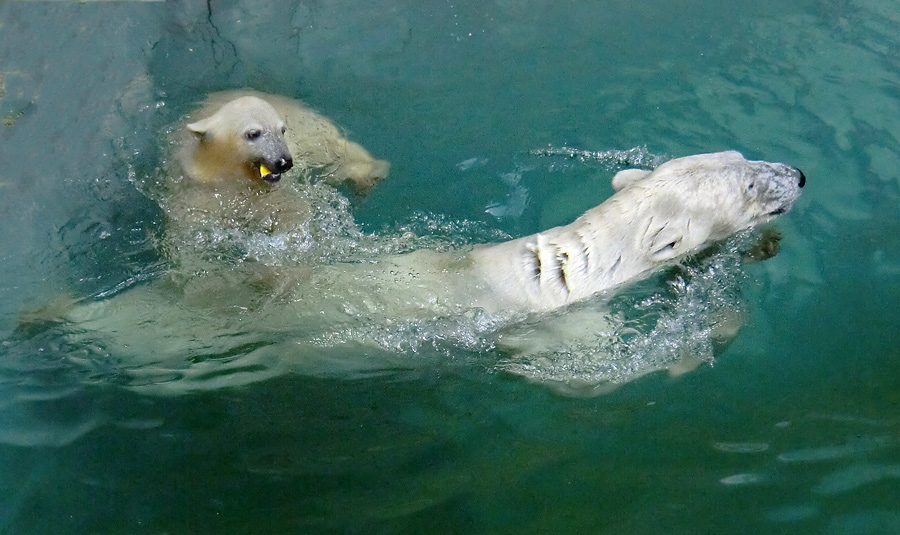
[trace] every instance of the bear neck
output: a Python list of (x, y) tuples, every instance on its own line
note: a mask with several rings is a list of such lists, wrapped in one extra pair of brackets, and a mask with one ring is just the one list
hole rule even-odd
[(636, 229), (644, 227), (647, 218), (652, 216), (652, 208), (630, 198), (633, 194), (626, 190), (618, 193), (600, 205), (590, 210), (570, 224), (507, 242), (478, 247), (470, 253), (473, 262), (494, 293), (499, 296), (510, 306), (521, 310), (538, 311), (552, 310), (591, 296), (616, 289), (642, 277), (659, 267), (659, 263), (651, 261), (640, 240), (635, 239)]

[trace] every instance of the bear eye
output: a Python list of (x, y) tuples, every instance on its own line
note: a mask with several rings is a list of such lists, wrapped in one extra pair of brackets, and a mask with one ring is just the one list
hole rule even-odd
[(281, 128), (281, 132), (283, 136), (286, 132), (286, 126), (282, 126)]
[(750, 190), (754, 189), (754, 183), (751, 182), (748, 186), (748, 190)]
[(257, 129), (252, 129), (248, 131), (245, 134), (246, 139), (250, 140), (254, 140), (260, 137), (261, 133), (261, 131)]

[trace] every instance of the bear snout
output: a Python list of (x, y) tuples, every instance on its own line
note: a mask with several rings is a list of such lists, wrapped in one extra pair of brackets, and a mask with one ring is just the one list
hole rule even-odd
[(290, 155), (287, 155), (261, 161), (257, 164), (260, 178), (264, 181), (271, 184), (277, 183), (281, 179), (281, 175), (293, 167), (293, 161)]
[(805, 186), (806, 178), (804, 174), (799, 168), (793, 167), (794, 171), (796, 171), (799, 176), (799, 180), (798, 185), (801, 189)]
[(293, 167), (293, 162), (292, 157), (288, 156), (286, 157), (282, 157), (275, 161), (271, 169), (277, 173), (281, 173), (285, 172), (289, 170)]
[(293, 159), (288, 155), (271, 160), (260, 162), (259, 169), (260, 178), (264, 181), (273, 184), (279, 181), (283, 173), (289, 170), (293, 167)]

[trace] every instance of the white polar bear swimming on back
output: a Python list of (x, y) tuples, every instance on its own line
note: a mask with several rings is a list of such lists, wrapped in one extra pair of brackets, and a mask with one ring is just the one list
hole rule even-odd
[(604, 203), (587, 212), (571, 224), (508, 242), (479, 248), (471, 253), (475, 264), (493, 290), (513, 307), (534, 310), (550, 310), (641, 278), (663, 265), (738, 232), (769, 221), (789, 210), (805, 183), (803, 172), (783, 164), (747, 160), (737, 151), (691, 156), (672, 160), (651, 171), (632, 169), (619, 172), (612, 181), (616, 193)]
[[(798, 169), (779, 163), (746, 160), (734, 151), (699, 155), (672, 160), (652, 171), (628, 170), (620, 172), (613, 181), (617, 193), (570, 224), (506, 242), (477, 246), (464, 254), (440, 253), (427, 250), (373, 259), (369, 263), (322, 266), (298, 291), (299, 300), (316, 304), (315, 310), (336, 309), (352, 295), (364, 296), (369, 310), (379, 310), (387, 317), (408, 317), (412, 314), (437, 314), (476, 308), (491, 313), (516, 314), (551, 311), (645, 278), (652, 272), (741, 231), (770, 221), (791, 208), (806, 180)], [(338, 302), (328, 306), (329, 294), (316, 291), (317, 286), (347, 289), (334, 295)]]
[[(510, 241), (453, 252), (422, 251), (377, 257), (363, 262), (281, 268), (282, 294), (276, 299), (253, 295), (253, 285), (240, 280), (252, 265), (235, 270), (216, 288), (216, 279), (221, 272), (213, 272), (199, 305), (184, 299), (184, 292), (167, 279), (134, 288), (110, 299), (78, 306), (64, 314), (74, 337), (85, 337), (109, 354), (132, 357), (140, 382), (151, 387), (157, 376), (179, 376), (177, 391), (253, 382), (297, 368), (310, 373), (326, 373), (321, 367), (355, 368), (323, 350), (347, 343), (380, 345), (374, 338), (349, 339), (336, 333), (365, 331), (372, 325), (401, 325), (405, 322), (480, 314), (496, 318), (482, 335), (490, 335), (533, 313), (544, 313), (599, 294), (613, 292), (737, 232), (767, 222), (790, 210), (806, 180), (798, 169), (782, 164), (747, 160), (735, 151), (673, 159), (652, 171), (625, 170), (614, 178), (615, 194), (568, 225)], [(152, 360), (152, 369), (140, 364)]]

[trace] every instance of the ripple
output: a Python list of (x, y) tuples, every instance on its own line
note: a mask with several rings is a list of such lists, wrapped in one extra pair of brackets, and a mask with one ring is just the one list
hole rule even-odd
[(713, 447), (717, 450), (728, 453), (758, 453), (766, 451), (770, 448), (769, 443), (755, 442), (718, 442), (713, 444)]
[(762, 482), (765, 480), (763, 475), (751, 473), (740, 473), (720, 479), (719, 482), (725, 485), (732, 486), (754, 484)]
[(58, 447), (68, 445), (102, 425), (106, 420), (98, 415), (93, 415), (86, 417), (63, 422), (51, 422), (35, 416), (28, 408), (19, 406), (17, 411), (8, 409), (0, 412), (0, 443), (14, 446), (25, 447), (43, 446)]
[(864, 463), (853, 465), (828, 475), (817, 485), (812, 489), (815, 494), (833, 495), (844, 493), (855, 490), (860, 487), (886, 479), (900, 479), (900, 464), (872, 464)]
[(891, 443), (886, 437), (870, 437), (854, 441), (848, 444), (796, 450), (791, 452), (783, 453), (778, 456), (779, 461), (790, 463), (797, 462), (816, 462), (833, 460), (845, 458), (885, 448)]

